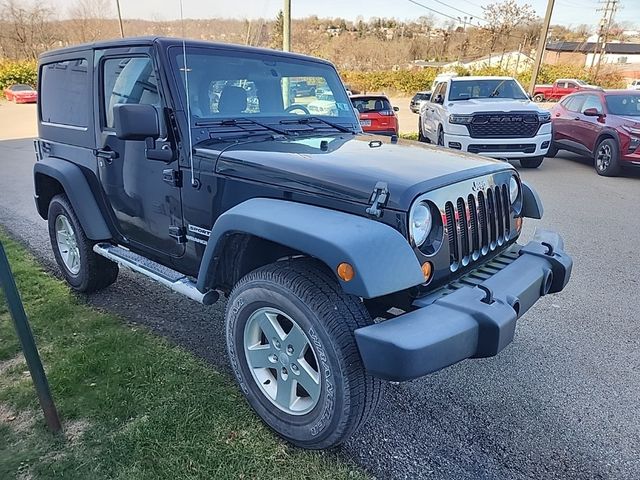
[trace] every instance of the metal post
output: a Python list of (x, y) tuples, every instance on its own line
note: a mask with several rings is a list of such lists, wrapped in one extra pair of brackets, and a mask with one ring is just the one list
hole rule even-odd
[(120, 1), (116, 0), (117, 12), (121, 37), (122, 38), (124, 38), (124, 33), (122, 16), (121, 14)]
[(541, 31), (534, 65), (532, 70), (531, 81), (529, 89), (529, 94), (533, 95), (543, 57), (545, 52), (548, 33), (554, 4), (554, 0), (548, 0), (542, 31)]
[(287, 52), (290, 51), (291, 45), (291, 0), (284, 0), (283, 19), (283, 51)]
[(25, 311), (16, 286), (4, 248), (0, 241), (0, 285), (3, 289), (16, 330), (36, 391), (48, 428), (55, 433), (61, 431), (61, 426), (57, 411), (55, 407), (48, 383)]

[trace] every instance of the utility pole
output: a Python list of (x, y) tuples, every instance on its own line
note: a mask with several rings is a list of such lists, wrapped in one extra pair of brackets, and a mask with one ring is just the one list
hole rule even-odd
[(284, 0), (283, 17), (283, 51), (287, 52), (290, 51), (291, 45), (291, 0)]
[(594, 75), (592, 81), (595, 83), (599, 72), (603, 55), (606, 53), (606, 47), (611, 27), (613, 23), (613, 19), (618, 7), (618, 0), (608, 0), (600, 2), (606, 6), (597, 10), (603, 12), (599, 27), (598, 37), (594, 51), (593, 57), (591, 63), (591, 69), (598, 56)]
[(545, 16), (542, 29), (540, 36), (531, 78), (531, 82), (529, 88), (529, 92), (532, 96), (533, 94), (546, 47), (547, 38), (555, 0), (548, 0)]
[(121, 14), (120, 1), (116, 0), (117, 12), (121, 37), (122, 38), (124, 38), (124, 33), (122, 16)]

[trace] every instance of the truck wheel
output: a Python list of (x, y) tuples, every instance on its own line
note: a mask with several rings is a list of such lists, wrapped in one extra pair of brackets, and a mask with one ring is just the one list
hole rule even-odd
[(550, 146), (546, 155), (545, 156), (549, 158), (551, 158), (555, 157), (558, 153), (558, 148), (554, 145), (553, 141)]
[(600, 142), (596, 148), (594, 155), (595, 168), (598, 174), (604, 176), (614, 176), (618, 175), (620, 171), (619, 158), (619, 150), (617, 142), (611, 138), (605, 138)]
[(48, 215), (48, 229), (54, 256), (60, 268), (65, 279), (74, 290), (81, 292), (92, 292), (102, 289), (115, 282), (118, 274), (118, 265), (96, 254), (93, 250), (94, 242), (87, 238), (74, 211), (65, 195), (61, 194), (54, 197), (49, 204)]
[(419, 118), (418, 121), (418, 141), (426, 143), (430, 143), (429, 139), (425, 136), (423, 131), (421, 118)]
[(443, 131), (442, 126), (439, 126), (437, 137), (437, 145), (440, 146), (444, 146), (444, 135)]
[(363, 424), (374, 410), (382, 394), (382, 381), (367, 374), (363, 367), (354, 336), (354, 330), (372, 323), (369, 315), (359, 298), (344, 293), (336, 280), (315, 260), (297, 259), (268, 265), (250, 272), (237, 283), (229, 297), (226, 313), (227, 348), (234, 374), (249, 403), (267, 425), (296, 446), (311, 449), (329, 448), (343, 442)]
[(544, 95), (540, 94), (535, 94), (533, 97), (533, 101), (536, 102), (543, 102), (545, 99)]
[(522, 158), (520, 159), (520, 163), (523, 168), (537, 168), (543, 163), (544, 157), (542, 156), (538, 156), (540, 157)]

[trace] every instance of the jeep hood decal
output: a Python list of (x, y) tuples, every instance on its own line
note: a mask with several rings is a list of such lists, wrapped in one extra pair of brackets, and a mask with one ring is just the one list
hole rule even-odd
[(217, 157), (216, 168), (218, 173), (254, 181), (277, 185), (282, 188), (329, 196), (367, 205), (377, 182), (386, 182), (389, 190), (388, 208), (405, 211), (417, 195), (435, 188), (496, 171), (513, 168), (508, 163), (410, 141), (391, 142), (390, 138), (370, 135), (348, 135), (340, 134), (333, 136), (280, 140), (254, 141), (232, 144), (213, 144), (207, 147), (202, 146), (195, 150), (198, 154)]

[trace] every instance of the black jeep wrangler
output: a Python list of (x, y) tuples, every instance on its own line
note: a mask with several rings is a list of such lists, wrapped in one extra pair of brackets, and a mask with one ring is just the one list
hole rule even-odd
[[(382, 396), (384, 381), (408, 381), (469, 358), (494, 356), (513, 340), (516, 322), (541, 296), (561, 291), (570, 278), (572, 263), (558, 234), (543, 230), (524, 246), (516, 243), (524, 217), (541, 218), (543, 208), (537, 195), (507, 163), (412, 142), (363, 134), (336, 69), (326, 61), (295, 54), (244, 47), (164, 38), (135, 38), (78, 46), (45, 53), (39, 61), (39, 138), (36, 142), (35, 195), (38, 212), (47, 221), (54, 255), (66, 279), (75, 290), (89, 293), (114, 283), (120, 265), (133, 269), (198, 302), (209, 305), (226, 295), (226, 338), (231, 366), (251, 406), (270, 427), (295, 445), (320, 449), (341, 443), (368, 419)], [(306, 105), (290, 94), (290, 84), (302, 81), (333, 94), (332, 115), (311, 115)]]

